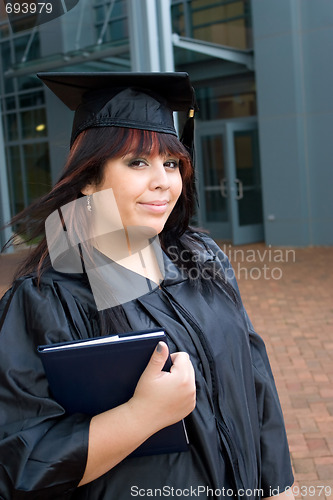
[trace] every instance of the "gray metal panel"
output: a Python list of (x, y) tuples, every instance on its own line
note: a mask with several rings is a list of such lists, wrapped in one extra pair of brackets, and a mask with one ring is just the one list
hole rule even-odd
[(297, 93), (299, 89), (295, 81), (295, 55), (292, 48), (293, 44), (293, 37), (291, 33), (285, 33), (285, 34), (258, 40), (256, 41), (255, 52), (256, 77), (259, 111), (262, 117), (290, 114), (297, 112), (296, 105)]
[(333, 106), (331, 95), (333, 86), (333, 67), (331, 63), (333, 51), (333, 2), (323, 1), (319, 3), (307, 2), (302, 3), (302, 42), (304, 58), (304, 71), (305, 107), (307, 114), (307, 152), (310, 169), (310, 190), (312, 202), (311, 229), (314, 244), (333, 245), (333, 202), (332, 191), (333, 179), (332, 156)]
[(306, 207), (307, 199), (307, 192), (304, 186), (304, 165), (301, 160), (298, 137), (299, 133), (299, 124), (297, 116), (266, 118), (260, 119), (260, 143), (262, 170), (264, 216), (266, 243), (274, 245), (309, 245), (309, 224)]
[[(290, 14), (291, 5), (290, 0), (251, 0), (251, 5), (252, 17), (256, 40), (263, 38), (272, 37), (283, 34), (284, 33), (291, 32), (294, 28)], [(297, 0), (291, 0), (296, 4)]]
[(333, 119), (333, 111), (325, 113), (312, 114), (308, 122), (308, 149), (309, 163), (311, 167), (310, 172), (310, 180), (312, 203), (313, 208), (312, 210), (311, 227), (313, 238), (313, 243), (317, 245), (333, 245), (333, 198), (332, 194), (333, 176), (332, 143)]
[(255, 51), (258, 109), (258, 116), (261, 156), (265, 229), (266, 243), (278, 245), (308, 245), (312, 241), (310, 224), (311, 202), (309, 182), (309, 167), (305, 143), (307, 134), (304, 118), (304, 104), (305, 100), (302, 67), (302, 53), (299, 35), (299, 17), (298, 4), (287, 0), (276, 2), (272, 0), (260, 1), (252, 0), (254, 24), (254, 43)]
[(312, 1), (296, 0), (300, 5), (298, 6), (301, 7), (301, 22), (303, 31), (310, 30), (326, 29), (330, 30), (332, 29), (333, 19), (333, 2), (330, 0), (323, 0), (315, 2)]
[(253, 14), (258, 106), (258, 116), (260, 136), (264, 202), (266, 243), (287, 245), (333, 244), (333, 200), (330, 192), (333, 181), (332, 156), (331, 149), (333, 122), (333, 108), (330, 96), (333, 83), (333, 68), (330, 63), (333, 51), (333, 3), (328, 1), (315, 2), (299, 0), (252, 0)]
[(332, 98), (333, 80), (333, 66), (332, 62), (333, 56), (333, 23), (329, 29), (319, 29), (308, 31), (302, 33), (302, 43), (304, 66), (304, 83), (306, 99), (305, 104), (307, 113), (322, 113), (333, 112), (333, 102)]

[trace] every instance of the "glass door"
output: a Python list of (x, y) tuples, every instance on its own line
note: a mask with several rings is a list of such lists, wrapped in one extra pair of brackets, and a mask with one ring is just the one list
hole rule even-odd
[(197, 131), (197, 138), (196, 142), (197, 154), (197, 160), (199, 165), (198, 174), (199, 214), (199, 226), (209, 230), (210, 234), (213, 238), (220, 238), (231, 239), (231, 229), (228, 198), (227, 177), (226, 164), (225, 137), (222, 133), (209, 126), (205, 127)]
[(209, 230), (212, 237), (217, 239), (232, 240), (233, 244), (242, 244), (264, 240), (261, 182), (257, 126), (255, 121), (236, 121), (221, 121), (200, 123), (197, 128), (196, 143), (198, 150), (197, 156), (199, 179), (199, 225)]
[(258, 136), (257, 124), (254, 122), (227, 122), (225, 126), (226, 131), (227, 147), (228, 181), (229, 181), (232, 233), (232, 242), (235, 244), (244, 244), (257, 241), (262, 241), (264, 238), (263, 219), (262, 196)]

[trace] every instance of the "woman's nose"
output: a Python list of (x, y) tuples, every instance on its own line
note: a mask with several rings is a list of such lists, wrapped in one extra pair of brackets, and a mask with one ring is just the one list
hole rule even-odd
[(170, 188), (170, 182), (168, 174), (164, 165), (164, 161), (162, 160), (156, 159), (152, 164), (153, 169), (152, 167), (151, 171), (152, 173), (151, 177), (150, 184), (151, 189), (161, 189), (165, 190)]

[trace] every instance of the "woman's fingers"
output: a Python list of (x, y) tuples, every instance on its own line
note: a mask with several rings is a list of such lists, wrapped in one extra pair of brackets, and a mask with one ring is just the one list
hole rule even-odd
[(141, 409), (145, 409), (145, 415), (151, 417), (157, 424), (161, 428), (176, 422), (188, 415), (195, 408), (195, 398), (196, 394), (194, 369), (187, 353), (181, 352), (172, 355), (173, 364), (169, 373), (162, 370), (168, 356), (169, 351), (167, 345), (161, 341), (155, 350), (149, 362), (138, 383), (133, 397), (134, 401)]
[(164, 342), (160, 341), (155, 349), (145, 370), (142, 375), (149, 376), (159, 376), (167, 360), (169, 353), (168, 345)]

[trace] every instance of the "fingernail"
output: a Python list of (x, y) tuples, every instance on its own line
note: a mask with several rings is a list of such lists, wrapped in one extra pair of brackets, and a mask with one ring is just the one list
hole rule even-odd
[(161, 342), (159, 342), (156, 348), (156, 351), (157, 353), (161, 353), (163, 349), (163, 346)]

